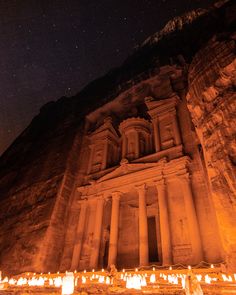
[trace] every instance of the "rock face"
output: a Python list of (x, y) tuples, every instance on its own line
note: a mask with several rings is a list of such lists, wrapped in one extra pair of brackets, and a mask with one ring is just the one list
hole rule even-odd
[(235, 176), (236, 154), (236, 95), (235, 91), (236, 83), (235, 35), (229, 35), (225, 40), (221, 40), (217, 37), (210, 40), (206, 46), (196, 54), (189, 68), (189, 91), (187, 95), (188, 106), (191, 113), (196, 130), (201, 143), (203, 155), (208, 175), (212, 198), (218, 221), (225, 258), (229, 265), (236, 266), (236, 221), (235, 217), (236, 201), (236, 180)]
[[(96, 267), (115, 262), (119, 267), (134, 266), (155, 262), (160, 264), (183, 263), (197, 263), (203, 260), (210, 262), (226, 261), (228, 267), (235, 270), (236, 264), (236, 232), (235, 205), (236, 195), (235, 166), (236, 162), (235, 123), (236, 106), (235, 101), (236, 72), (235, 49), (235, 3), (230, 1), (203, 13), (189, 14), (186, 24), (178, 20), (182, 28), (170, 25), (156, 42), (146, 42), (122, 66), (90, 84), (75, 97), (62, 98), (55, 103), (49, 103), (42, 108), (39, 114), (3, 155), (0, 160), (0, 269), (10, 273), (29, 271), (57, 271), (71, 268)], [(132, 231), (132, 237), (126, 239)], [(151, 247), (151, 241), (157, 246)], [(146, 253), (154, 253), (152, 257)]]

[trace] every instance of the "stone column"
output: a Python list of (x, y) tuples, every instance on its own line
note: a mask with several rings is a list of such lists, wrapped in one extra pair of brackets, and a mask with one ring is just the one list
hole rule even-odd
[(153, 125), (154, 135), (155, 151), (158, 152), (161, 150), (160, 136), (159, 132), (158, 119), (156, 118), (152, 120)]
[(81, 207), (78, 224), (77, 227), (76, 235), (75, 239), (75, 243), (73, 251), (71, 266), (71, 270), (75, 270), (78, 268), (81, 252), (83, 237), (84, 233), (84, 229), (86, 217), (87, 204), (87, 200), (85, 200), (81, 202)]
[(165, 265), (171, 265), (172, 263), (171, 239), (170, 232), (169, 218), (168, 211), (168, 203), (167, 199), (166, 186), (164, 182), (165, 181), (160, 181), (156, 183), (156, 187), (158, 192), (158, 202), (159, 206), (160, 224), (161, 240), (162, 252), (162, 264)]
[(135, 155), (135, 159), (139, 158), (140, 156), (139, 140), (139, 134), (137, 130), (134, 130), (135, 134), (134, 132), (135, 136), (135, 152), (134, 150)]
[(107, 138), (106, 140), (105, 138), (104, 143), (103, 157), (102, 162), (101, 169), (104, 170), (106, 169), (107, 163), (108, 148), (109, 142)]
[(203, 257), (202, 248), (199, 229), (196, 212), (193, 200), (193, 198), (190, 180), (188, 173), (180, 178), (181, 180), (181, 184), (183, 192), (185, 206), (187, 219), (188, 222), (189, 234), (191, 242), (192, 248), (193, 263), (198, 263), (203, 260)]
[(87, 172), (87, 174), (90, 174), (92, 167), (93, 158), (94, 154), (94, 149), (95, 145), (93, 144), (88, 146), (90, 147), (90, 153), (89, 158), (90, 156), (89, 160)]
[(173, 127), (174, 135), (175, 143), (176, 145), (180, 145), (181, 143), (181, 138), (180, 134), (178, 121), (177, 119), (177, 115), (175, 112), (173, 115)]
[(146, 185), (142, 185), (137, 187), (138, 192), (139, 196), (139, 262), (140, 266), (144, 266), (148, 265), (149, 261), (149, 256), (148, 237), (148, 230), (147, 217), (146, 198)]
[(110, 236), (109, 247), (108, 266), (109, 266), (113, 264), (116, 265), (117, 252), (118, 240), (118, 236), (119, 216), (119, 209), (120, 203), (119, 205), (121, 193), (119, 192), (113, 192), (112, 195), (112, 210), (111, 219)]
[(125, 133), (122, 137), (122, 159), (126, 158), (127, 150), (127, 139), (125, 135)]
[(91, 249), (90, 264), (90, 268), (93, 269), (97, 268), (98, 261), (99, 255), (101, 238), (102, 222), (103, 214), (104, 200), (102, 197), (98, 197), (97, 200), (96, 212), (94, 222), (94, 227), (93, 244)]

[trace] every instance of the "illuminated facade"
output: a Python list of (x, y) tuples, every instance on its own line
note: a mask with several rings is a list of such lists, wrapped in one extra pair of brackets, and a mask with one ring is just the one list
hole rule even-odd
[(97, 269), (115, 264), (118, 269), (151, 265), (197, 264), (202, 261), (213, 263), (224, 262), (227, 271), (236, 272), (236, 133), (236, 103), (235, 18), (235, 4), (231, 1), (222, 2), (219, 6), (179, 29), (179, 21), (172, 21), (160, 32), (147, 40), (121, 67), (94, 81), (73, 97), (60, 99), (56, 102), (45, 105), (27, 128), (0, 158), (0, 269), (9, 274), (24, 272), (54, 272), (70, 270)]
[[(200, 145), (194, 132), (185, 102), (173, 90), (165, 99), (157, 99), (151, 89), (158, 92), (157, 79), (153, 78), (145, 82), (148, 96), (144, 94), (134, 98), (129, 108), (133, 110), (135, 116), (126, 112), (126, 106), (121, 104), (119, 96), (112, 102), (87, 115), (86, 120), (86, 127), (80, 159), (81, 167), (81, 184), (76, 187), (73, 206), (77, 207), (77, 218), (74, 219), (73, 232), (74, 239), (71, 239), (70, 252), (65, 247), (61, 267), (68, 269), (97, 269), (114, 264), (119, 268), (123, 268), (152, 265), (197, 264), (202, 261), (206, 261), (214, 263), (221, 261), (218, 231), (206, 181), (206, 176), (202, 162)], [(162, 68), (163, 73), (173, 75), (174, 68)]]

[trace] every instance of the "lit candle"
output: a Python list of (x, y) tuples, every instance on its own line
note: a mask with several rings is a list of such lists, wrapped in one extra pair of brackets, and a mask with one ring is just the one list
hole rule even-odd
[(62, 284), (62, 295), (69, 295), (74, 293), (74, 276), (73, 272), (69, 272), (63, 277)]
[(151, 274), (150, 279), (150, 283), (155, 283), (156, 282), (156, 278), (155, 274)]

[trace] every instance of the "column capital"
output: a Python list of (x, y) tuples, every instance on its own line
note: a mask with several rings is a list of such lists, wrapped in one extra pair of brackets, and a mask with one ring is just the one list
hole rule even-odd
[(180, 177), (178, 175), (174, 174), (173, 175), (169, 175), (165, 177), (165, 182), (166, 184), (170, 183), (174, 183), (175, 182), (176, 183), (177, 181), (177, 184), (180, 179)]
[(165, 187), (166, 185), (166, 183), (164, 179), (160, 179), (162, 180), (156, 180), (154, 181), (154, 185), (157, 187)]
[(119, 191), (115, 191), (111, 193), (112, 199), (115, 200), (119, 200), (123, 193)]
[(140, 193), (145, 193), (147, 189), (147, 187), (146, 183), (144, 183), (140, 185), (135, 185), (135, 187), (139, 194)]
[(151, 118), (151, 120), (154, 124), (155, 123), (159, 122), (159, 117), (157, 116), (155, 116)]
[(146, 190), (147, 188), (147, 184), (145, 183), (141, 183), (143, 184), (139, 184), (135, 185), (135, 187), (138, 191), (139, 189)]
[(78, 200), (77, 203), (79, 205), (82, 207), (83, 206), (87, 206), (88, 204), (88, 199), (86, 198), (80, 200)]
[(179, 180), (189, 182), (191, 181), (191, 175), (188, 173), (184, 173), (186, 174), (182, 174), (177, 176)]
[(97, 194), (95, 199), (101, 201), (99, 200), (103, 200), (104, 202), (105, 198), (104, 194)]

